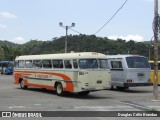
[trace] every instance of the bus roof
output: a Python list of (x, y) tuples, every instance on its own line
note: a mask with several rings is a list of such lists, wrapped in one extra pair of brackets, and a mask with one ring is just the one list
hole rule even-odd
[(137, 55), (126, 54), (124, 55), (108, 55), (107, 58), (120, 58), (133, 57), (143, 57), (145, 56)]
[(15, 60), (33, 60), (48, 59), (76, 59), (91, 58), (101, 58), (106, 59), (106, 55), (100, 53), (94, 52), (81, 52), (79, 53), (68, 53), (54, 54), (47, 54), (33, 55), (18, 56), (17, 56)]
[(4, 64), (14, 62), (12, 61), (0, 61), (1, 64)]
[[(149, 60), (149, 63), (154, 63), (154, 61), (153, 60)], [(160, 61), (157, 62), (160, 63)]]

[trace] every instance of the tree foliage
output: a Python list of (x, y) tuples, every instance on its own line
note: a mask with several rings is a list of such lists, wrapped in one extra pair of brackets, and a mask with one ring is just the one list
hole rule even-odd
[[(81, 34), (79, 35), (69, 35), (67, 41), (68, 41), (68, 45), (67, 50), (69, 52), (73, 51), (76, 52), (98, 52), (106, 54), (131, 54), (136, 54), (143, 55), (147, 57), (149, 56), (149, 50), (151, 54), (151, 59), (153, 59), (153, 47), (151, 47), (151, 43), (149, 42), (135, 42), (134, 40), (126, 41), (121, 39), (113, 40), (109, 39), (106, 37), (97, 37), (94, 35), (85, 35)], [(6, 41), (0, 41), (0, 59), (14, 59), (15, 56), (24, 55), (42, 54), (57, 53), (63, 53), (64, 51), (65, 41), (66, 37), (64, 36), (63, 36), (59, 38), (56, 37), (49, 41), (35, 40), (31, 40), (28, 42), (24, 44), (16, 44)]]

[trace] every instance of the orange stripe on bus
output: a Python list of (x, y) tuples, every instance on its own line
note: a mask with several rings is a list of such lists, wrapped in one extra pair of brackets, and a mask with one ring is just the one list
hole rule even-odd
[[(71, 79), (71, 78), (64, 74), (59, 73), (47, 72), (41, 72), (31, 71), (27, 71), (15, 70), (14, 73), (14, 77), (16, 82), (15, 83), (15, 84), (19, 84), (19, 78), (22, 76), (28, 77), (25, 75), (33, 75), (33, 73), (44, 74), (52, 75), (60, 77), (64, 80), (69, 81), (70, 81), (72, 82), (66, 82), (66, 88), (64, 88), (64, 92), (65, 91), (73, 92), (74, 88), (72, 80)], [(29, 82), (28, 86), (30, 86), (34, 85), (36, 88), (36, 86), (39, 87), (37, 86), (41, 87), (42, 86), (43, 89), (43, 87), (47, 88), (48, 86), (49, 90), (51, 87), (49, 86), (38, 85), (36, 84), (30, 84)], [(52, 87), (53, 88), (54, 88), (54, 86)]]
[(30, 86), (41, 88), (45, 88), (49, 90), (54, 90), (54, 86), (49, 86), (45, 85), (33, 84), (29, 83), (25, 85)]

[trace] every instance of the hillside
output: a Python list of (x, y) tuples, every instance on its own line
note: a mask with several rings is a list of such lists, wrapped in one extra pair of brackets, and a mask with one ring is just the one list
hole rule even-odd
[(14, 43), (13, 43), (6, 40), (0, 40), (0, 46), (5, 45), (10, 46), (14, 46), (19, 45)]
[[(97, 37), (93, 35), (69, 35), (68, 38), (68, 52), (72, 51), (79, 52), (89, 52), (89, 51), (111, 54), (129, 54), (127, 53), (134, 54), (138, 54), (143, 55), (147, 57), (149, 56), (149, 50), (150, 48), (151, 57), (153, 57), (153, 48), (150, 47), (150, 42), (136, 42), (132, 40), (128, 41), (128, 42), (124, 40), (120, 39), (116, 40), (111, 40), (106, 37), (102, 38), (103, 37)], [(64, 52), (64, 50), (65, 36), (61, 36), (63, 37), (53, 39), (52, 41), (47, 41), (31, 40), (28, 42), (24, 44), (18, 45), (20, 44), (16, 44), (6, 41), (0, 41), (1, 50), (1, 54), (7, 54), (7, 53), (3, 48), (2, 50), (2, 46), (7, 46), (10, 48), (9, 49), (8, 53), (11, 56), (23, 55), (34, 54), (41, 54), (56, 53), (60, 53)], [(9, 52), (9, 51), (13, 51), (11, 52)]]

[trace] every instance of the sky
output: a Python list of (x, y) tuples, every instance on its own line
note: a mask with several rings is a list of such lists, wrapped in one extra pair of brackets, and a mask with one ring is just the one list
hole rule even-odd
[[(65, 32), (66, 32), (64, 28), (59, 26), (59, 22), (62, 22), (64, 26), (70, 26), (74, 22), (76, 26), (71, 28), (79, 32), (79, 33), (75, 32), (70, 29), (68, 30), (68, 34), (77, 35), (81, 34), (92, 35), (96, 33), (113, 15), (120, 7), (126, 0), (0, 0), (0, 40), (7, 40), (16, 43), (22, 44), (35, 39), (46, 41), (47, 40), (52, 40), (52, 38), (58, 37), (65, 36)], [(129, 0), (124, 6), (112, 20), (100, 31), (95, 35), (98, 37), (107, 37), (111, 39), (115, 39), (119, 38), (127, 40), (133, 39), (136, 41), (149, 41), (153, 36), (152, 25), (154, 14), (154, 0)]]

